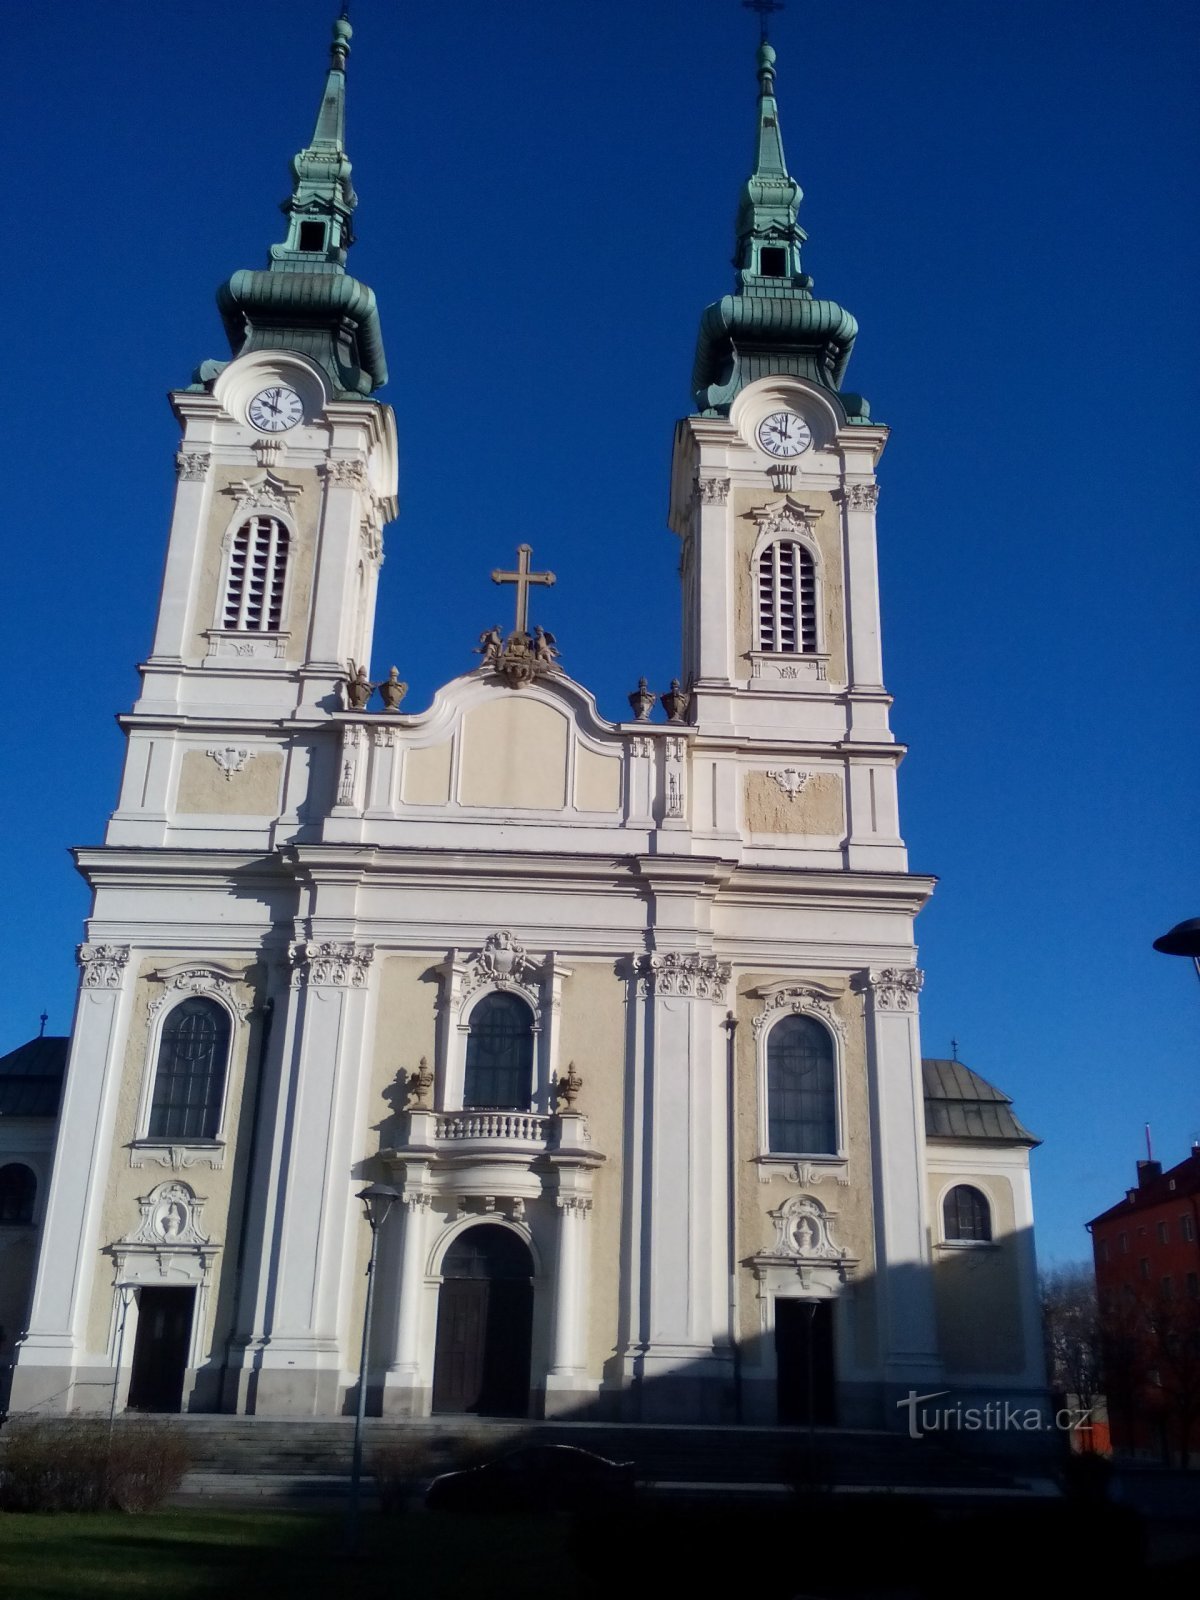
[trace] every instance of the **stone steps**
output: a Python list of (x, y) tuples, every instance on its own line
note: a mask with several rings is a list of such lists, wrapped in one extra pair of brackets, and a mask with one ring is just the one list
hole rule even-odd
[[(615, 1460), (633, 1460), (638, 1480), (684, 1484), (777, 1484), (810, 1475), (813, 1482), (853, 1487), (996, 1489), (1013, 1483), (1003, 1464), (959, 1454), (932, 1440), (913, 1441), (894, 1434), (828, 1429), (678, 1427), (456, 1419), (397, 1422), (367, 1419), (364, 1448), (368, 1472), (376, 1449), (416, 1446), (421, 1477), (457, 1467), (466, 1456), (484, 1460), (526, 1443), (575, 1445)], [(195, 1472), (231, 1475), (337, 1476), (350, 1471), (353, 1419), (287, 1419), (221, 1416), (183, 1416), (177, 1421), (187, 1436)]]

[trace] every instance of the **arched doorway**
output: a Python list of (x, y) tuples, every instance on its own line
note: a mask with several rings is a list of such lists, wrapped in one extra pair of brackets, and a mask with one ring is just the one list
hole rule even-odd
[(453, 1243), (444, 1258), (439, 1296), (432, 1404), (433, 1412), (468, 1413), (497, 1416), (528, 1415), (533, 1297), (533, 1262), (527, 1245), (509, 1229), (489, 1223), (467, 1228)]

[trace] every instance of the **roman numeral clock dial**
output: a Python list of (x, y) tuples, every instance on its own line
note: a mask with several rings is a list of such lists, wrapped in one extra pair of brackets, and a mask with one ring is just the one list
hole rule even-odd
[(756, 437), (759, 447), (766, 453), (776, 458), (790, 458), (798, 456), (812, 445), (812, 434), (806, 422), (797, 414), (787, 411), (778, 411), (767, 416), (759, 424), (756, 431)]
[(247, 411), (249, 421), (259, 431), (274, 433), (286, 431), (297, 425), (303, 418), (303, 405), (299, 395), (290, 388), (279, 386), (265, 389), (256, 394), (250, 402)]

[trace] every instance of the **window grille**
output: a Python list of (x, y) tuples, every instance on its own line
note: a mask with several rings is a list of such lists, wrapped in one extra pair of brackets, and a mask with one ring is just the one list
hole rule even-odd
[(947, 1241), (989, 1242), (992, 1238), (990, 1208), (987, 1199), (979, 1190), (967, 1185), (957, 1185), (948, 1192), (943, 1203), (944, 1236)]
[(472, 1013), (467, 1048), (464, 1084), (464, 1106), (473, 1109), (529, 1110), (532, 1098), (533, 1052), (533, 1016), (527, 1005), (513, 994), (495, 993), (483, 997)]
[(770, 1153), (807, 1154), (837, 1154), (835, 1066), (832, 1041), (826, 1030), (811, 1017), (794, 1016), (783, 1019), (770, 1031), (767, 1046), (768, 1145)]
[(815, 653), (817, 646), (815, 566), (811, 552), (804, 545), (781, 541), (768, 546), (760, 555), (758, 584), (760, 649), (780, 653)]
[(213, 1139), (218, 1135), (228, 1061), (231, 1028), (228, 1014), (215, 1001), (193, 997), (174, 1008), (166, 1019), (160, 1044), (148, 1133), (150, 1138)]
[(284, 588), (290, 540), (287, 528), (276, 517), (256, 516), (241, 525), (234, 536), (225, 603), (223, 625), (226, 629), (241, 631), (278, 631), (282, 625)]

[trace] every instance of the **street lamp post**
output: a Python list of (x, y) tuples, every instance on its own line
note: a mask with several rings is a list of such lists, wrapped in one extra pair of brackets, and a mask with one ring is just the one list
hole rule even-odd
[(358, 1194), (371, 1230), (371, 1245), (367, 1271), (367, 1283), (360, 1357), (356, 1415), (353, 1444), (352, 1466), (346, 1525), (346, 1545), (351, 1552), (356, 1551), (358, 1542), (362, 1468), (363, 1438), (370, 1336), (379, 1232), (400, 1191), (389, 1185), (374, 1183)]
[(1161, 953), (1189, 958), (1193, 961), (1198, 977), (1200, 977), (1200, 918), (1191, 918), (1177, 924), (1153, 942), (1153, 948)]

